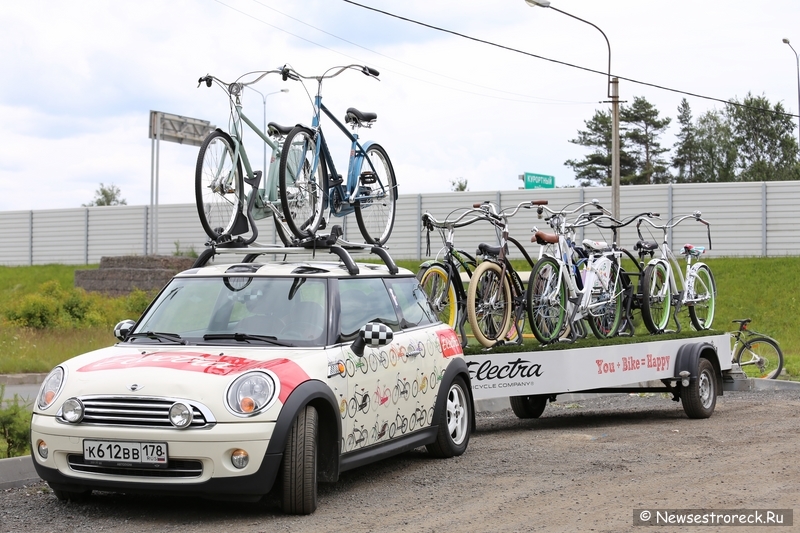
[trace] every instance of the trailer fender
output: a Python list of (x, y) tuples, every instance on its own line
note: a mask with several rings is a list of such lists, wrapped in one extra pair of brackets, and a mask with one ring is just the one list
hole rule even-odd
[(689, 378), (692, 382), (698, 378), (697, 374), (699, 359), (703, 358), (708, 359), (714, 368), (717, 394), (721, 396), (723, 393), (721, 368), (718, 359), (716, 347), (712, 344), (708, 342), (697, 342), (682, 345), (678, 350), (676, 355), (675, 370), (674, 375), (677, 380), (681, 378), (681, 372), (686, 371), (689, 373)]

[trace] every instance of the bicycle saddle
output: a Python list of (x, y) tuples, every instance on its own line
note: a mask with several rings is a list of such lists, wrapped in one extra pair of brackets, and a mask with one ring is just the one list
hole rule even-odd
[(634, 248), (635, 251), (643, 250), (644, 251), (653, 251), (658, 248), (658, 244), (653, 242), (649, 242), (640, 240), (635, 243)]
[(581, 242), (584, 248), (594, 251), (599, 252), (609, 249), (608, 243), (600, 241), (594, 241), (589, 239), (585, 239)]
[(500, 252), (500, 246), (492, 246), (486, 243), (480, 243), (477, 250), (477, 254), (480, 255), (498, 256)]
[(696, 257), (698, 257), (704, 253), (707, 248), (699, 246), (695, 246), (691, 244), (685, 244), (682, 250), (682, 254), (686, 255), (690, 255)]
[(531, 242), (535, 242), (540, 245), (553, 244), (558, 243), (558, 236), (554, 234), (549, 234), (541, 231), (537, 231), (531, 239)]
[(373, 123), (377, 118), (377, 113), (362, 112), (355, 108), (347, 108), (345, 119), (345, 123), (359, 123), (357, 124), (366, 123)]
[(279, 136), (283, 136), (287, 135), (291, 131), (292, 127), (283, 126), (278, 124), (274, 122), (270, 122), (267, 127), (267, 134), (274, 137)]

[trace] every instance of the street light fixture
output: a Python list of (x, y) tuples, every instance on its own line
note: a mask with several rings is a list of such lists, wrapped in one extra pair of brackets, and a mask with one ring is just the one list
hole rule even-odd
[[(252, 87), (247, 87), (257, 93), (262, 97), (263, 111), (263, 128), (262, 132), (267, 136), (266, 109), (266, 101), (268, 96), (280, 93), (289, 93), (289, 88), (284, 88), (280, 90), (265, 94)], [(263, 172), (262, 183), (265, 183), (268, 174), (267, 159), (267, 144), (263, 142), (263, 158), (264, 164), (262, 172)]]
[(797, 52), (792, 46), (788, 38), (783, 38), (782, 41), (790, 47), (794, 53), (796, 57), (797, 65), (798, 87), (798, 137), (800, 140), (800, 57)]
[(596, 25), (588, 21), (559, 9), (552, 7), (549, 0), (524, 0), (530, 7), (538, 7), (549, 8), (572, 18), (578, 20), (595, 28), (602, 34), (607, 44), (608, 52), (608, 67), (607, 76), (608, 80), (607, 95), (610, 99), (612, 106), (612, 210), (615, 217), (619, 218), (620, 214), (620, 207), (619, 203), (620, 195), (620, 167), (619, 163), (620, 159), (619, 149), (620, 145), (619, 132), (619, 110), (618, 77), (611, 78), (611, 50), (610, 43), (605, 33)]

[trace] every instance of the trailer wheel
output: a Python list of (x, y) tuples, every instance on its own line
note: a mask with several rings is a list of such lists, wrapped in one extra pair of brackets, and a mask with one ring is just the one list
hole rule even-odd
[(701, 357), (698, 361), (697, 374), (697, 378), (687, 387), (683, 387), (681, 391), (681, 400), (685, 413), (691, 418), (697, 419), (710, 417), (714, 410), (716, 402), (717, 392), (717, 383), (714, 368), (710, 361)]
[(524, 419), (539, 418), (543, 412), (547, 404), (547, 395), (530, 395), (528, 396), (518, 396), (510, 397), (510, 401), (511, 407), (515, 415), (519, 418)]

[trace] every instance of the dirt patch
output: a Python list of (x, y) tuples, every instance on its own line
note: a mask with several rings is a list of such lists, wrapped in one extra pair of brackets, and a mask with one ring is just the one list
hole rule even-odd
[[(84, 505), (59, 503), (43, 484), (0, 492), (0, 531), (198, 531), (387, 532), (586, 531), (639, 532), (646, 530), (633, 524), (633, 509), (760, 509), (793, 508), (800, 499), (800, 463), (793, 452), (800, 447), (800, 391), (762, 391), (745, 393), (729, 393), (719, 398), (714, 416), (704, 420), (688, 420), (680, 404), (658, 395), (618, 395), (549, 405), (540, 420), (519, 420), (508, 410), (498, 413), (479, 413), (476, 431), (464, 456), (448, 460), (435, 460), (421, 449), (343, 475), (338, 483), (321, 485), (319, 508), (312, 516), (294, 517), (281, 515), (275, 498), (256, 504), (231, 503), (97, 493)], [(696, 527), (675, 528), (669, 531), (697, 531)], [(756, 528), (740, 527), (737, 532)]]

